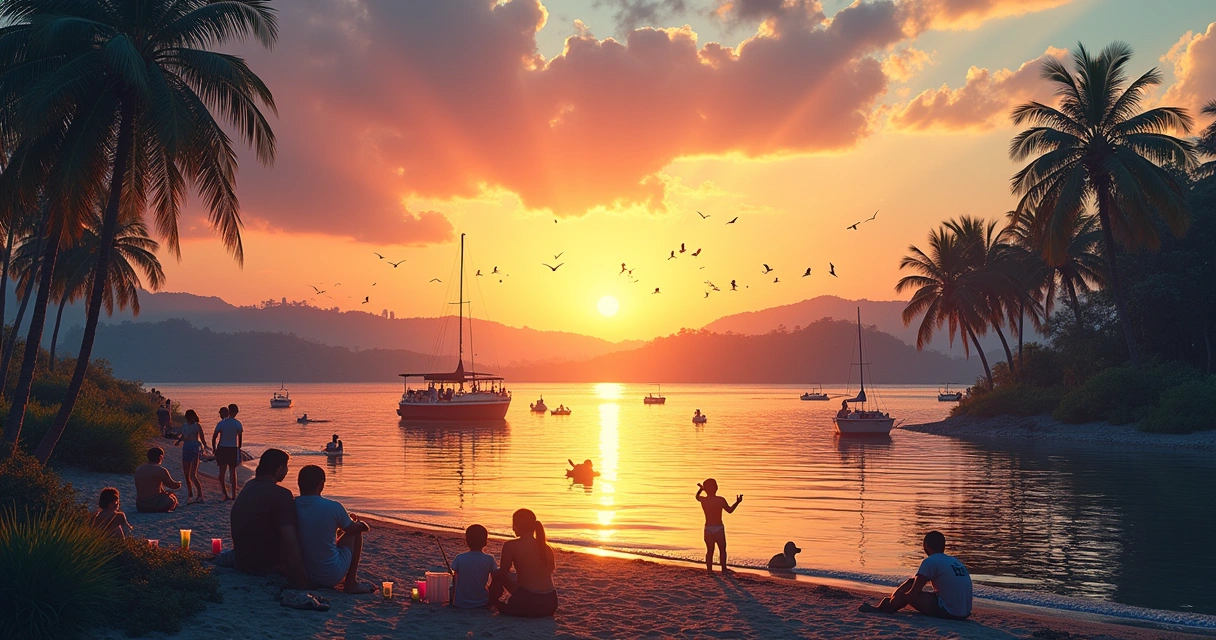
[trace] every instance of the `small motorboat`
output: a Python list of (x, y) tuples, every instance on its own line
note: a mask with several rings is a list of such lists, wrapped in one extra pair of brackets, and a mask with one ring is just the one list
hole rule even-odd
[(643, 399), (644, 404), (648, 405), (657, 404), (665, 404), (666, 398), (661, 393), (661, 386), (657, 383), (654, 384), (658, 387), (657, 393), (650, 393), (645, 397)]
[(559, 407), (550, 411), (551, 415), (567, 416), (571, 414), (571, 409), (563, 405), (559, 405)]
[(957, 402), (962, 400), (963, 392), (957, 390), (952, 392), (948, 383), (944, 389), (939, 389), (938, 398), (939, 402)]
[(543, 396), (542, 395), (538, 401), (529, 405), (532, 412), (544, 414), (548, 409), (543, 400)]
[(693, 417), (692, 418), (692, 422), (695, 424), (705, 424), (707, 421), (707, 416), (698, 409), (696, 409)]
[(289, 408), (293, 405), (288, 391), (285, 388), (281, 386), (280, 390), (274, 392), (270, 404), (270, 408)]
[(332, 422), (331, 420), (325, 419), (317, 419), (309, 418), (305, 412), (301, 417), (297, 418), (296, 422), (300, 424), (319, 424)]
[(825, 401), (829, 400), (828, 394), (822, 392), (822, 387), (816, 387), (815, 390), (806, 392), (800, 395), (800, 400), (805, 401)]

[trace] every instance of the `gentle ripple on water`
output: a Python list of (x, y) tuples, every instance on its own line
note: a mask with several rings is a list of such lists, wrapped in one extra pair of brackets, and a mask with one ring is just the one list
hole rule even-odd
[[(282, 447), (297, 454), (318, 451), (335, 431), (342, 436), (348, 456), (328, 465), (327, 494), (352, 508), (420, 522), (460, 527), (477, 521), (500, 533), (508, 532), (511, 511), (524, 505), (536, 511), (555, 540), (690, 559), (703, 558), (702, 514), (693, 498), (698, 481), (715, 476), (725, 496), (746, 495), (739, 511), (726, 517), (731, 562), (761, 566), (790, 539), (801, 546), (800, 566), (841, 574), (905, 575), (919, 564), (921, 535), (932, 528), (945, 532), (952, 552), (967, 562), (978, 582), (1192, 613), (1216, 613), (1216, 549), (1209, 542), (1216, 520), (1216, 474), (1210, 455), (1154, 452), (1032, 441), (983, 445), (899, 430), (888, 440), (854, 440), (835, 437), (830, 420), (838, 402), (801, 402), (794, 386), (665, 385), (666, 406), (645, 406), (640, 400), (653, 386), (602, 384), (511, 384), (514, 400), (505, 423), (472, 426), (401, 424), (394, 415), (399, 384), (317, 384), (292, 386), (293, 409), (269, 410), (270, 385), (156, 385), (170, 397), (208, 417), (226, 402), (241, 403), (247, 443)], [(909, 424), (941, 419), (951, 405), (937, 402), (933, 387), (898, 387), (881, 392), (888, 410)], [(564, 478), (567, 459), (592, 459), (602, 474), (590, 488)], [(575, 409), (571, 416), (532, 415), (527, 406), (542, 392), (551, 406), (562, 403)], [(294, 418), (305, 411), (332, 424), (297, 425)], [(708, 425), (693, 426), (690, 416), (697, 407), (710, 416)], [(312, 456), (296, 455), (294, 469)]]

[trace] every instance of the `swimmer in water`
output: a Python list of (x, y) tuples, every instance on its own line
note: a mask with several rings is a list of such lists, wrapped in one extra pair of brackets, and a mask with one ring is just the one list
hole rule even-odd
[(331, 442), (326, 444), (325, 451), (329, 454), (343, 454), (343, 443), (339, 438), (338, 434), (333, 434)]

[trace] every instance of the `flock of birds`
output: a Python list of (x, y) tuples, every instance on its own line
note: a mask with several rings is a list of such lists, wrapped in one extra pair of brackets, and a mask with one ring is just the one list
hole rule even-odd
[[(666, 260), (677, 259), (684, 254), (694, 258), (700, 257), (703, 249), (699, 247), (694, 251), (689, 252), (686, 247), (686, 243), (681, 242), (678, 249), (671, 250)], [(627, 262), (622, 262), (618, 276), (628, 278), (633, 284), (641, 281), (633, 275), (636, 268), (629, 268)], [(565, 251), (553, 255), (553, 264), (542, 262), (542, 266), (555, 273), (566, 263), (559, 262)], [(874, 214), (868, 218), (846, 226), (846, 230), (858, 231), (860, 226), (876, 220), (879, 211), (877, 209)], [(404, 259), (394, 261), (377, 252), (373, 252), (376, 258), (395, 269), (407, 261)], [(713, 293), (720, 292), (722, 289), (706, 278), (704, 295), (706, 299)], [(495, 265), (489, 275), (498, 277), (498, 283), (510, 275), (502, 271)], [(763, 262), (761, 274), (766, 276), (778, 270)], [(315, 285), (310, 285), (315, 291), (314, 297), (323, 295), (330, 297), (327, 293), (329, 289), (323, 289)], [(738, 291), (740, 286), (737, 279), (731, 279), (729, 286), (731, 292)], [(839, 277), (833, 263), (829, 262), (828, 275)], [(803, 278), (812, 276), (812, 267), (806, 267), (801, 276)], [(712, 215), (696, 211), (702, 221), (709, 219)], [(724, 224), (733, 225), (739, 221), (740, 216), (735, 216)], [(441, 278), (430, 278), (429, 283), (442, 283)], [(651, 295), (661, 294), (661, 287), (656, 286)], [(365, 296), (360, 304), (369, 304), (370, 294)], [(474, 277), (483, 277), (482, 269), (477, 269)], [(779, 276), (774, 276), (772, 284), (780, 284)], [(334, 283), (330, 288), (339, 287), (342, 283)], [(375, 287), (377, 283), (373, 282), (370, 286)], [(705, 265), (698, 268), (705, 269)], [(746, 289), (750, 286), (742, 285)]]

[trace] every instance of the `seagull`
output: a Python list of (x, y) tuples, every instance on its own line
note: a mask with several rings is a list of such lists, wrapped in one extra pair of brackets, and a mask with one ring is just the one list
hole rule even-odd
[(731, 288), (731, 291), (737, 291), (737, 285), (735, 280), (732, 280), (730, 284)]
[(855, 223), (846, 227), (846, 230), (850, 229), (853, 230), (857, 230), (858, 225), (862, 224), (863, 221), (859, 221)]
[(560, 258), (560, 256), (564, 254), (564, 251), (556, 255), (555, 255), (554, 259), (556, 260)]
[(877, 211), (868, 219), (863, 222), (868, 222), (874, 220), (876, 217), (879, 210), (875, 210)]
[(773, 282), (775, 283), (779, 283), (779, 278), (775, 277)]
[(363, 302), (360, 304), (367, 304), (369, 301), (369, 297), (367, 296), (365, 296), (365, 298)]
[(738, 220), (738, 216), (735, 217), (731, 219), (733, 220), (728, 221), (726, 224), (733, 224)]
[(701, 219), (705, 219), (712, 216), (704, 214), (699, 211), (696, 212), (700, 215)]
[(764, 269), (763, 273), (766, 274), (772, 271), (773, 269), (768, 266), (770, 265), (764, 264), (763, 265)]
[(802, 277), (807, 277), (811, 275), (811, 268), (808, 267)]
[(685, 245), (684, 243), (681, 243), (679, 251), (680, 253), (684, 253), (686, 252)]
[(701, 252), (701, 248), (698, 248), (696, 251), (691, 254), (691, 256), (696, 257), (698, 257)]
[(475, 274), (475, 277), (479, 277), (483, 275), (480, 269), (478, 269)]
[(332, 286), (341, 286), (341, 283), (336, 283)]
[(391, 261), (387, 263), (391, 264), (394, 268), (396, 268), (401, 264), (407, 260), (403, 259), (395, 263), (391, 262)]
[(327, 291), (318, 289), (316, 286), (310, 285), (314, 290), (316, 293), (316, 295), (320, 295), (325, 293)]
[(383, 260), (385, 257), (377, 252), (373, 252), (378, 258), (379, 259)]
[(831, 263), (829, 263), (830, 271), (829, 270), (830, 275), (835, 276), (833, 277), (838, 277), (834, 270), (834, 265)]
[(437, 278), (432, 278), (432, 279), (427, 282), (441, 282), (443, 281)]
[(626, 267), (626, 263), (621, 263), (621, 271), (617, 274), (619, 275), (624, 273), (627, 271)]
[(494, 266), (492, 272), (492, 274), (498, 274), (500, 273), (497, 266)]
[(668, 259), (668, 260), (676, 258), (675, 251), (673, 250), (670, 255)]
[(373, 282), (371, 286), (376, 286), (377, 283)]
[(542, 263), (542, 265), (547, 267), (551, 269), (554, 273), (557, 269), (564, 265), (564, 263), (560, 263), (556, 266), (551, 266), (546, 263)]
[(704, 297), (707, 298), (709, 297), (710, 293), (709, 291), (706, 291)]
[(660, 292), (660, 288), (658, 287), (656, 287), (652, 294), (659, 294)]

